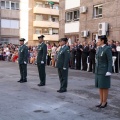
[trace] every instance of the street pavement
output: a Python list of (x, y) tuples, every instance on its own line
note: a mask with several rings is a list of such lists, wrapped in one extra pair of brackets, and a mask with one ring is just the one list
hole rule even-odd
[(0, 61), (0, 120), (120, 120), (120, 78), (119, 74), (114, 74), (112, 77), (112, 85), (109, 93), (108, 106), (107, 108), (103, 109), (99, 109), (94, 106), (99, 103), (99, 98), (98, 91), (99, 90), (94, 87), (94, 74), (86, 72), (75, 70), (69, 70), (68, 92), (66, 93), (59, 93), (55, 92), (59, 89), (59, 81), (57, 71), (57, 69), (49, 66), (46, 67), (47, 79), (46, 81), (47, 83), (45, 87), (38, 87), (37, 85), (39, 82), (37, 67), (36, 65), (28, 65), (28, 82), (26, 83), (20, 83), (16, 82), (18, 81), (20, 77), (19, 72), (19, 68), (17, 63), (5, 62)]

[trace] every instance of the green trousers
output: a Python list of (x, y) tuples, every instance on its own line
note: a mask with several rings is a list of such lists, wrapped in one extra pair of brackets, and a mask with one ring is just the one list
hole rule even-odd
[(46, 75), (45, 68), (45, 64), (37, 64), (39, 76), (40, 80), (40, 84), (41, 84), (45, 85), (46, 83)]
[(27, 64), (19, 64), (20, 73), (21, 79), (22, 80), (27, 80)]
[(67, 90), (68, 78), (68, 69), (64, 70), (62, 69), (64, 68), (58, 68), (58, 72), (60, 83), (60, 90)]

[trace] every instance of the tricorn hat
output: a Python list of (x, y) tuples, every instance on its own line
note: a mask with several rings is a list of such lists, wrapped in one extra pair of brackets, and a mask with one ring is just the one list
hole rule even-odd
[(107, 39), (106, 35), (101, 35), (103, 36), (98, 36), (99, 39), (107, 41)]
[(41, 38), (44, 38), (46, 36), (42, 35), (37, 37), (39, 38), (37, 39)]
[(19, 41), (25, 41), (25, 38), (20, 38)]
[(68, 38), (62, 38), (58, 41), (63, 41), (68, 42)]

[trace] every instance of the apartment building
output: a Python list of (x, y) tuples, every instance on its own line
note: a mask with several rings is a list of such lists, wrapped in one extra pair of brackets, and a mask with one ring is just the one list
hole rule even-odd
[(60, 10), (60, 29), (59, 31), (60, 37), (67, 37), (73, 41), (78, 40), (83, 41), (85, 40), (90, 41), (96, 38), (96, 35), (107, 35), (110, 41), (111, 39), (115, 40), (120, 41), (120, 13), (119, 9), (120, 5), (120, 1), (118, 0), (77, 0), (71, 1), (73, 0), (60, 0), (60, 8), (63, 8), (61, 9)]
[(101, 35), (107, 35), (110, 41), (112, 38), (113, 40), (120, 41), (120, 10), (119, 11), (120, 4), (120, 0), (91, 0), (93, 1), (87, 0), (81, 0), (81, 6), (80, 23), (80, 31), (84, 31), (80, 33), (82, 37), (81, 40), (87, 39), (85, 40), (92, 41), (90, 40), (95, 39), (96, 34)]
[(80, 0), (60, 0), (60, 9), (61, 7), (60, 12), (60, 34), (59, 32), (60, 37), (65, 37), (69, 38), (69, 40), (71, 43), (75, 41), (79, 40), (79, 36), (80, 30), (79, 32), (80, 24), (80, 15), (79, 11), (80, 7)]
[(19, 32), (20, 16), (20, 0), (1, 0), (0, 3), (0, 43), (11, 43), (18, 44), (19, 40), (18, 41), (19, 37)]
[(28, 36), (28, 44), (31, 45), (37, 45), (38, 43), (38, 36), (43, 34), (45, 36), (44, 40), (46, 41), (53, 42), (57, 42), (59, 39), (59, 0), (29, 0), (29, 23), (28, 27), (29, 25)]

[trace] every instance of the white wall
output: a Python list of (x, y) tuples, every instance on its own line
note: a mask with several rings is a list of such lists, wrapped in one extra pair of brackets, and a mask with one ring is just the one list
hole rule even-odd
[(28, 13), (30, 9), (28, 8), (29, 2), (29, 0), (20, 0), (20, 38), (24, 38), (27, 40), (25, 42), (29, 41), (28, 40)]
[(80, 5), (80, 0), (65, 0), (65, 10), (70, 9), (77, 7), (81, 6)]
[(79, 32), (79, 21), (77, 21), (75, 22), (66, 23), (65, 25), (65, 33), (66, 33)]

